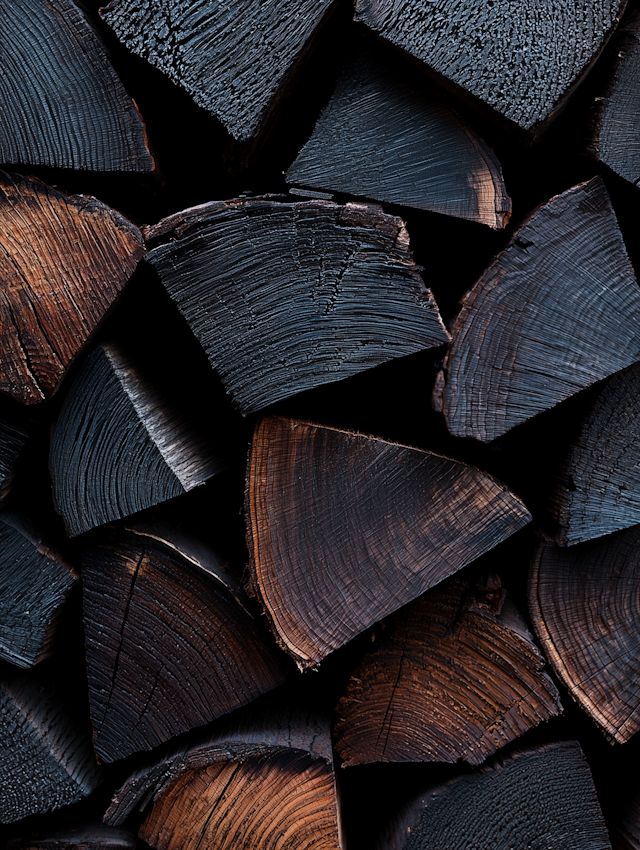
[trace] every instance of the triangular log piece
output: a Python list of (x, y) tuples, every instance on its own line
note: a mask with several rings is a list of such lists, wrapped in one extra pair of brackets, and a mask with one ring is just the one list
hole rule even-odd
[(32, 814), (47, 812), (78, 801), (93, 791), (100, 780), (100, 773), (89, 741), (80, 731), (77, 724), (52, 697), (35, 681), (23, 674), (12, 681), (0, 682), (0, 817), (0, 823), (11, 823)]
[(391, 619), (373, 650), (354, 673), (336, 709), (336, 749), (346, 766), (376, 762), (432, 761), (455, 762), (461, 758), (474, 766), (530, 729), (562, 711), (558, 691), (544, 669), (544, 661), (521, 616), (497, 577), (491, 574), (472, 588), (468, 580), (455, 576), (406, 607)]
[(3, 846), (3, 850), (136, 850), (138, 843), (136, 836), (128, 830), (91, 822), (51, 832), (43, 833), (37, 832), (29, 838), (13, 839)]
[(389, 822), (386, 833), (375, 850), (490, 850), (521, 850), (561, 848), (565, 850), (612, 850), (589, 768), (578, 742), (568, 741), (517, 752), (506, 758), (498, 758), (491, 764), (438, 786), (429, 787), (413, 799)]
[(640, 613), (636, 604), (638, 583), (640, 579), (640, 525), (603, 538), (566, 549), (547, 543), (541, 544), (532, 560), (529, 583), (530, 613), (544, 652), (555, 671), (577, 701), (611, 740), (625, 743), (640, 729)]
[(212, 113), (236, 141), (246, 141), (255, 137), (280, 101), (285, 89), (308, 52), (318, 30), (335, 4), (334, 0), (271, 0), (257, 4), (248, 0), (239, 0), (231, 5), (197, 0), (166, 0), (160, 4), (134, 0), (112, 0), (100, 13), (124, 45), (157, 68), (189, 93), (196, 104)]
[(378, 206), (350, 204), (343, 206), (326, 201), (280, 202), (267, 197), (214, 203), (178, 214), (148, 230), (148, 239), (174, 232), (178, 240), (156, 248), (147, 255), (181, 311), (243, 414), (254, 412), (290, 395), (351, 376), (389, 360), (446, 343), (449, 339), (430, 291), (425, 286), (412, 258), (407, 230), (401, 218), (385, 214)]
[(630, 183), (637, 184), (640, 180), (640, 91), (636, 82), (640, 74), (640, 14), (637, 10), (632, 12), (616, 35), (612, 53), (616, 58), (616, 66), (609, 79), (609, 86), (604, 95), (596, 101), (597, 106), (590, 148), (597, 159)]
[(636, 364), (614, 375), (605, 382), (574, 443), (570, 448), (562, 469), (558, 472), (556, 485), (552, 497), (551, 510), (559, 524), (557, 539), (560, 545), (571, 545), (606, 535), (640, 523), (640, 492), (638, 486), (638, 469), (640, 465), (640, 364)]
[(510, 0), (455, 0), (445, 6), (420, 0), (355, 0), (356, 19), (365, 23), (375, 32), (422, 63), (441, 80), (489, 107), (497, 115), (532, 135), (539, 134), (556, 115), (593, 64), (615, 28), (626, 5), (626, 0), (604, 0), (586, 14), (582, 3), (572, 1), (550, 4), (542, 0), (530, 0), (515, 16)]
[(223, 725), (198, 744), (178, 749), (155, 764), (137, 771), (117, 793), (104, 820), (115, 825), (123, 822), (131, 811), (153, 797), (154, 805), (140, 829), (139, 837), (158, 850), (195, 850), (199, 847), (226, 850), (242, 847), (264, 850), (339, 850), (342, 842), (328, 719), (288, 708), (277, 711), (261, 707)]
[(443, 412), (451, 434), (490, 442), (517, 425), (550, 408), (592, 384), (640, 360), (640, 293), (604, 183), (597, 177), (556, 196), (535, 211), (513, 237), (509, 247), (496, 258), (467, 295), (455, 324), (452, 343), (436, 385), (434, 405)]
[(56, 621), (71, 588), (77, 582), (77, 575), (64, 559), (46, 546), (33, 528), (21, 517), (14, 514), (0, 513), (0, 657), (19, 667), (25, 668), (33, 666), (51, 654)]
[(311, 137), (287, 172), (287, 183), (326, 191), (344, 193), (431, 211), (474, 221), (499, 230), (507, 224), (512, 204), (506, 192), (500, 164), (491, 150), (461, 116), (426, 88), (416, 73), (390, 63), (388, 56), (370, 46), (362, 45), (341, 74), (332, 98), (320, 116)]
[(118, 213), (93, 198), (65, 195), (39, 182), (0, 172), (0, 276), (4, 282), (0, 299), (0, 347), (3, 353), (0, 369), (0, 391), (26, 404), (39, 402), (50, 397), (58, 387), (67, 368), (110, 307), (134, 271), (145, 250), (139, 230)]
[(302, 668), (311, 666), (363, 630), (421, 594), (501, 542), (531, 521), (525, 506), (503, 486), (476, 469), (438, 455), (363, 435), (271, 416), (257, 426), (249, 458), (246, 506), (252, 585), (280, 643)]
[(204, 724), (247, 703), (286, 680), (282, 664), (251, 613), (246, 597), (214, 551), (161, 527), (132, 526), (106, 529), (91, 536), (83, 550), (84, 617), (90, 702), (96, 752), (102, 761), (110, 762), (138, 751), (151, 749), (174, 736)]
[[(75, 536), (95, 527), (129, 515), (184, 493), (204, 483), (227, 466), (223, 449), (215, 444), (215, 434), (208, 434), (181, 409), (168, 402), (162, 391), (117, 343), (106, 343), (97, 347), (86, 362), (68, 394), (52, 433), (49, 460), (56, 506), (63, 518), (69, 535)], [(123, 462), (123, 458), (134, 458), (135, 462)]]
[(0, 60), (0, 71), (2, 78), (2, 124), (0, 128), (0, 162), (97, 171), (151, 172), (155, 167), (147, 145), (145, 129), (136, 107), (113, 69), (104, 46), (95, 30), (72, 0), (5, 0), (0, 11), (0, 27), (3, 33), (3, 50)]
[(10, 496), (15, 476), (16, 466), (22, 455), (23, 450), (29, 439), (33, 424), (30, 417), (26, 418), (18, 414), (17, 410), (6, 409), (14, 405), (1, 405), (0, 410), (0, 506), (5, 505)]

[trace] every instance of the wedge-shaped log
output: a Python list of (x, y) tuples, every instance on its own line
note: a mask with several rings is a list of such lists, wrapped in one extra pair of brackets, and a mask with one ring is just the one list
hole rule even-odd
[(192, 747), (183, 746), (153, 765), (137, 770), (117, 793), (105, 817), (108, 823), (121, 824), (132, 810), (153, 795), (154, 805), (140, 829), (139, 837), (158, 850), (195, 850), (199, 847), (215, 847), (219, 850), (246, 847), (262, 850), (338, 850), (342, 844), (328, 719), (291, 708), (276, 710), (262, 708), (244, 713)]
[(97, 347), (86, 362), (68, 394), (52, 433), (49, 459), (55, 502), (70, 535), (75, 536), (95, 527), (126, 516), (184, 493), (200, 485), (225, 468), (227, 461), (221, 448), (215, 444), (215, 433), (207, 433), (195, 416), (171, 403), (153, 379), (131, 359), (129, 353), (116, 343), (106, 343)]
[(135, 106), (115, 72), (98, 34), (72, 0), (6, 0), (0, 10), (0, 27), (3, 33), (3, 50), (0, 59), (0, 71), (2, 79), (2, 124), (0, 128), (0, 162), (50, 166), (60, 168), (102, 171), (151, 172), (155, 166), (147, 145), (144, 126)]
[(475, 765), (536, 725), (562, 711), (558, 691), (544, 669), (544, 660), (518, 611), (496, 576), (491, 574), (472, 588), (469, 581), (456, 575), (397, 613), (387, 625), (381, 640), (353, 674), (336, 709), (336, 749), (347, 766), (379, 761), (429, 761), (456, 762), (459, 758)]
[(136, 836), (128, 830), (119, 828), (110, 827), (100, 823), (89, 822), (50, 832), (37, 832), (29, 838), (20, 838), (11, 840), (4, 845), (3, 850), (136, 850), (138, 843)]
[(81, 196), (68, 197), (39, 182), (0, 172), (0, 276), (4, 282), (0, 299), (0, 344), (3, 354), (0, 370), (0, 391), (28, 405), (50, 398), (58, 387), (67, 368), (110, 307), (134, 271), (144, 252), (140, 231), (118, 213), (94, 199)]
[(22, 668), (31, 667), (51, 654), (56, 621), (71, 588), (77, 582), (77, 575), (61, 556), (49, 549), (33, 527), (20, 516), (2, 512), (0, 516), (0, 657)]
[(530, 613), (546, 656), (557, 674), (577, 701), (611, 739), (622, 743), (628, 741), (640, 728), (640, 613), (636, 604), (638, 583), (640, 579), (640, 526), (567, 549), (547, 543), (541, 545), (532, 559), (529, 584)]
[(334, 0), (272, 0), (258, 4), (245, 0), (228, 5), (202, 0), (171, 0), (150, 4), (141, 0), (113, 0), (100, 12), (121, 41), (132, 51), (145, 59), (188, 92), (196, 103), (213, 114), (237, 141), (246, 141), (256, 136), (279, 103), (288, 83), (305, 57), (316, 33), (334, 5)]
[(280, 643), (302, 668), (311, 666), (375, 622), (404, 605), (501, 542), (531, 520), (525, 506), (502, 485), (475, 469), (441, 456), (367, 436), (271, 416), (258, 424), (250, 453), (246, 505), (252, 585)]
[(344, 206), (325, 201), (285, 203), (267, 197), (207, 204), (172, 216), (147, 231), (148, 240), (174, 233), (178, 240), (151, 250), (147, 260), (156, 267), (166, 288), (181, 311), (243, 414), (248, 414), (301, 391), (347, 377), (397, 357), (444, 344), (449, 339), (430, 291), (425, 287), (410, 253), (408, 233), (401, 218), (384, 214), (378, 206), (348, 204)]
[(32, 814), (47, 812), (78, 801), (93, 791), (99, 782), (100, 775), (89, 740), (79, 730), (76, 722), (65, 711), (36, 681), (23, 674), (18, 678), (0, 683), (0, 805), (0, 823), (11, 823)]
[(543, 130), (558, 112), (593, 64), (615, 28), (626, 5), (626, 0), (605, 0), (587, 11), (579, 0), (565, 0), (551, 4), (541, 0), (526, 0), (514, 14), (510, 0), (450, 0), (445, 7), (422, 0), (356, 0), (356, 19), (364, 22), (374, 31), (418, 60), (447, 84), (487, 106), (502, 118), (534, 136)]
[(0, 406), (0, 506), (4, 505), (9, 499), (15, 478), (16, 466), (20, 459), (31, 434), (33, 424), (30, 417), (26, 418), (18, 413), (23, 409), (11, 403)]
[(100, 759), (108, 763), (137, 751), (152, 749), (175, 735), (204, 724), (256, 698), (284, 681), (285, 675), (275, 647), (270, 644), (247, 607), (247, 599), (216, 553), (194, 541), (161, 527), (134, 526), (96, 531), (83, 549), (84, 619), (89, 687), (95, 749)]
[(574, 740), (521, 751), (441, 785), (428, 788), (407, 803), (403, 811), (397, 812), (375, 850), (469, 850), (473, 848), (490, 848), (494, 850), (522, 850), (561, 847), (565, 850), (610, 850), (611, 846), (590, 771), (579, 744)]
[(474, 221), (499, 230), (507, 224), (512, 204), (506, 192), (500, 164), (491, 150), (464, 119), (424, 86), (417, 73), (390, 63), (388, 54), (363, 44), (342, 72), (331, 100), (320, 116), (311, 137), (287, 172), (286, 178), (290, 184), (333, 192), (339, 192), (431, 211)]
[(471, 437), (488, 442), (594, 383), (640, 360), (640, 294), (605, 186), (598, 177), (553, 198), (536, 211), (515, 234), (508, 248), (495, 259), (465, 298), (454, 328), (452, 344), (436, 385), (434, 405), (444, 413), (449, 431), (456, 436)]

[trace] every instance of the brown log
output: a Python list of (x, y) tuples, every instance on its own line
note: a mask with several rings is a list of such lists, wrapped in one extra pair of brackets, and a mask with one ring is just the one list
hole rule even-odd
[(640, 293), (606, 189), (600, 178), (594, 178), (555, 197), (535, 211), (514, 235), (508, 248), (495, 259), (467, 295), (455, 323), (451, 347), (438, 380), (434, 400), (436, 408), (442, 410), (451, 434), (488, 442), (600, 380), (640, 360)]
[(0, 300), (0, 344), (3, 354), (0, 370), (0, 390), (27, 405), (51, 398), (67, 369), (106, 313), (134, 271), (144, 252), (140, 231), (118, 213), (96, 200), (82, 196), (67, 196), (39, 182), (0, 172), (0, 223), (3, 249), (0, 258), (0, 275), (5, 282)]
[(562, 711), (559, 695), (553, 682), (544, 671), (544, 661), (519, 612), (496, 576), (490, 575), (473, 586), (467, 579), (455, 576), (425, 594), (388, 621), (374, 649), (354, 672), (336, 709), (335, 746), (346, 767), (378, 761), (430, 761), (455, 762), (460, 758), (475, 766), (525, 732)]
[(301, 668), (311, 666), (351, 638), (483, 554), (531, 520), (525, 506), (503, 486), (477, 470), (441, 456), (363, 435), (271, 416), (260, 423), (255, 432), (249, 460), (246, 506), (252, 585), (280, 643)]

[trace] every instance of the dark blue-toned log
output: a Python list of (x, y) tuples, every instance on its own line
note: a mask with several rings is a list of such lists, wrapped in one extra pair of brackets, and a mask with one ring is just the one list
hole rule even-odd
[(628, 741), (640, 728), (640, 607), (638, 600), (640, 581), (640, 525), (599, 539), (565, 549), (550, 543), (541, 544), (532, 560), (529, 582), (529, 605), (533, 624), (546, 656), (557, 674), (576, 700), (600, 727), (609, 739), (622, 743)]
[(516, 14), (510, 0), (448, 0), (446, 6), (422, 0), (355, 0), (356, 19), (364, 22), (375, 32), (416, 59), (446, 84), (489, 109), (499, 118), (534, 136), (546, 128), (587, 73), (613, 32), (626, 6), (626, 0), (607, 0), (587, 7), (579, 0), (560, 0), (551, 4), (543, 0), (527, 0), (519, 5)]
[(440, 785), (424, 788), (390, 819), (385, 832), (375, 846), (375, 850), (469, 850), (473, 848), (490, 848), (494, 850), (529, 850), (534, 847), (544, 850), (561, 847), (565, 850), (612, 850), (589, 768), (579, 743), (573, 740), (536, 748), (521, 750), (506, 758), (497, 758), (489, 765)]
[(0, 404), (0, 506), (4, 505), (9, 499), (15, 478), (16, 466), (20, 459), (33, 427), (30, 417), (24, 417), (20, 408), (12, 403)]
[(507, 249), (497, 256), (465, 298), (454, 326), (452, 343), (437, 382), (434, 397), (435, 407), (443, 412), (451, 434), (490, 442), (518, 425), (640, 359), (640, 293), (606, 188), (599, 177), (565, 191), (534, 211), (514, 235)]
[(401, 218), (384, 214), (379, 206), (354, 204), (340, 205), (326, 201), (285, 202), (269, 197), (209, 203), (170, 217), (145, 231), (148, 241), (173, 235), (176, 239), (149, 252), (148, 261), (157, 269), (164, 284), (243, 414), (254, 412), (288, 396), (350, 376), (390, 360), (446, 343), (449, 338), (430, 290), (425, 287), (411, 253), (407, 231)]
[(267, 417), (256, 427), (249, 460), (246, 505), (252, 586), (282, 646), (301, 667), (309, 667), (377, 621), (401, 607), (501, 542), (531, 521), (525, 506), (505, 487), (472, 467), (428, 452), (345, 431), (277, 417)]
[(110, 827), (98, 822), (84, 822), (78, 825), (72, 825), (64, 829), (53, 831), (36, 831), (31, 833), (29, 837), (13, 839), (3, 846), (3, 850), (135, 850), (139, 845), (136, 836), (127, 829)]
[(0, 7), (0, 28), (3, 34), (3, 49), (0, 58), (0, 102), (2, 109), (2, 123), (0, 127), (0, 162), (99, 171), (149, 172), (155, 167), (147, 145), (144, 126), (135, 106), (112, 67), (105, 48), (95, 30), (72, 0), (6, 0)]
[(198, 105), (212, 113), (237, 141), (247, 141), (257, 136), (279, 103), (289, 83), (304, 60), (318, 30), (335, 4), (335, 0), (271, 0), (257, 4), (248, 0), (240, 0), (232, 4), (215, 3), (210, 0), (166, 0), (159, 4), (136, 0), (113, 0), (100, 12), (123, 44), (164, 73), (176, 84), (184, 88)]
[(47, 547), (30, 523), (15, 514), (4, 512), (0, 514), (0, 657), (19, 667), (25, 668), (33, 666), (51, 654), (57, 619), (71, 588), (77, 580), (77, 575), (62, 557)]
[(83, 547), (82, 564), (87, 665), (95, 750), (102, 761), (111, 762), (141, 750), (152, 749), (170, 738), (208, 722), (243, 705), (285, 681), (285, 673), (276, 648), (259, 627), (234, 576), (215, 552), (194, 540), (162, 527), (133, 526), (106, 529), (91, 536)]
[(500, 164), (491, 150), (465, 120), (424, 84), (419, 74), (408, 67), (399, 66), (382, 50), (367, 42), (361, 45), (340, 76), (333, 96), (319, 118), (311, 137), (287, 172), (286, 179), (290, 184), (324, 191), (344, 193), (431, 211), (481, 223), (502, 230), (510, 217), (511, 203), (506, 191)]
[(473, 587), (468, 580), (455, 576), (408, 605), (387, 622), (374, 647), (353, 674), (336, 709), (335, 746), (345, 766), (381, 761), (426, 761), (455, 762), (460, 758), (475, 766), (525, 732), (562, 711), (558, 690), (544, 670), (544, 660), (518, 611), (496, 575), (488, 575)]

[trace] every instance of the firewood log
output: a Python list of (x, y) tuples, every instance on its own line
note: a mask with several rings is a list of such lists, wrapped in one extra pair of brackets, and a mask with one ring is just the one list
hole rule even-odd
[(69, 534), (75, 536), (95, 527), (126, 516), (192, 490), (225, 468), (227, 460), (221, 447), (215, 444), (215, 433), (207, 433), (196, 417), (198, 410), (188, 411), (170, 402), (161, 386), (132, 359), (128, 351), (113, 341), (98, 346), (86, 362), (68, 394), (52, 433), (49, 460), (56, 506), (63, 518)]
[(629, 782), (629, 772), (635, 770), (635, 765), (627, 764), (625, 768), (627, 773), (623, 791), (617, 805), (615, 815), (610, 819), (609, 828), (613, 850), (640, 850), (640, 787), (634, 774), (633, 779)]
[(468, 580), (455, 576), (398, 612), (387, 624), (375, 649), (367, 655), (354, 673), (336, 709), (336, 749), (347, 766), (379, 761), (431, 761), (456, 762), (459, 758), (475, 765), (536, 725), (562, 711), (559, 695), (551, 679), (544, 671), (544, 661), (518, 611), (497, 576), (490, 575), (472, 587)]
[(19, 462), (32, 431), (33, 423), (30, 418), (20, 414), (18, 406), (11, 403), (0, 403), (0, 507), (5, 505), (10, 497), (14, 482), (16, 471), (16, 466)]
[(256, 4), (245, 0), (229, 5), (198, 0), (168, 0), (160, 4), (150, 4), (141, 0), (112, 0), (100, 13), (124, 45), (157, 68), (189, 93), (196, 104), (212, 113), (236, 141), (247, 141), (258, 135), (277, 106), (299, 66), (304, 61), (316, 34), (335, 4), (334, 0), (288, 0)]
[(24, 518), (4, 511), (0, 517), (0, 657), (19, 667), (25, 668), (33, 666), (51, 654), (56, 621), (71, 588), (77, 582), (77, 575), (61, 556), (49, 549), (33, 527)]
[(0, 682), (0, 785), (0, 823), (14, 822), (31, 814), (47, 812), (78, 801), (93, 791), (100, 780), (100, 774), (89, 740), (82, 734), (73, 720), (60, 705), (57, 699), (39, 686), (38, 682), (22, 673), (19, 677)]
[(351, 638), (483, 554), (529, 522), (530, 516), (524, 505), (502, 485), (475, 469), (441, 456), (367, 436), (271, 416), (257, 426), (249, 458), (246, 508), (252, 585), (280, 643), (301, 667), (312, 666)]
[(579, 704), (593, 719), (609, 739), (624, 743), (640, 729), (640, 617), (636, 601), (638, 581), (640, 577), (640, 526), (564, 550), (550, 543), (541, 544), (532, 560), (529, 585), (530, 613), (546, 656), (559, 677)]
[(253, 850), (308, 850), (338, 850), (342, 843), (328, 719), (292, 707), (275, 710), (262, 706), (220, 726), (198, 743), (177, 748), (159, 761), (134, 773), (117, 793), (105, 817), (106, 823), (120, 824), (134, 808), (153, 797), (154, 805), (139, 831), (140, 838), (158, 850), (194, 850), (201, 846), (227, 850), (244, 846)]
[(144, 251), (140, 231), (118, 213), (94, 199), (81, 196), (67, 196), (39, 182), (0, 172), (0, 275), (4, 281), (0, 303), (0, 344), (3, 354), (0, 370), (0, 391), (28, 405), (48, 399), (57, 389), (67, 368), (104, 316), (134, 271)]
[(135, 525), (125, 528), (114, 527), (95, 533), (83, 548), (82, 566), (88, 677), (95, 750), (101, 760), (110, 762), (140, 750), (149, 750), (176, 735), (206, 723), (245, 704), (285, 681), (285, 673), (276, 651), (265, 638), (248, 607), (248, 600), (217, 554), (196, 541), (161, 527)]
[(444, 344), (449, 339), (430, 291), (426, 288), (413, 261), (406, 227), (400, 218), (384, 214), (378, 206), (351, 204), (343, 206), (326, 201), (282, 202), (266, 197), (211, 203), (174, 215), (146, 231), (148, 241), (173, 233), (177, 240), (153, 249), (147, 257), (219, 373), (226, 388), (245, 415), (294, 394), (350, 376), (394, 358)]
[(561, 847), (565, 850), (610, 850), (611, 846), (589, 768), (579, 744), (573, 740), (532, 749), (524, 749), (441, 785), (427, 788), (417, 795), (391, 821), (375, 850), (468, 850), (478, 848), (497, 850), (523, 850)]
[(320, 117), (311, 137), (287, 172), (286, 177), (290, 184), (333, 192), (339, 192), (431, 211), (474, 221), (499, 230), (507, 224), (512, 204), (506, 192), (500, 164), (491, 150), (463, 118), (423, 85), (407, 68), (392, 64), (388, 55), (368, 44), (362, 44), (341, 74), (332, 98)]
[(558, 113), (595, 61), (614, 30), (626, 6), (626, 0), (606, 0), (587, 12), (582, 4), (573, 0), (551, 4), (538, 0), (527, 0), (515, 14), (509, 0), (455, 0), (445, 6), (420, 0), (356, 0), (356, 20), (362, 21), (374, 31), (421, 63), (447, 85), (493, 111), (497, 116), (533, 136), (543, 131)]
[(558, 195), (535, 211), (513, 237), (509, 246), (491, 264), (465, 298), (453, 332), (453, 340), (437, 383), (433, 403), (443, 412), (450, 432), (456, 436), (472, 437), (487, 442), (594, 383), (640, 360), (640, 293), (605, 186), (598, 177)]
[(0, 60), (2, 83), (2, 126), (0, 130), (0, 162), (50, 166), (60, 168), (100, 171), (151, 172), (155, 167), (147, 145), (145, 129), (136, 107), (113, 69), (102, 41), (95, 30), (72, 0), (6, 0), (0, 11), (0, 24), (3, 34), (3, 51)]
[(135, 850), (139, 846), (136, 836), (127, 829), (116, 828), (93, 822), (70, 827), (52, 832), (37, 833), (27, 838), (13, 839), (3, 846), (3, 850)]

